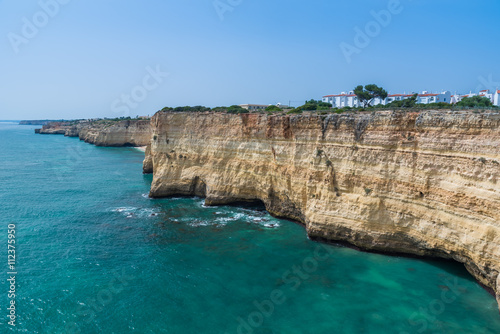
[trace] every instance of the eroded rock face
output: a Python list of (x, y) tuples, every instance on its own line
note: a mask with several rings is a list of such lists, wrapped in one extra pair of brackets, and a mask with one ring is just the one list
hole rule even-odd
[(260, 199), (272, 214), (300, 221), (304, 224), (310, 237), (314, 238), (348, 242), (363, 249), (449, 258), (464, 263), (469, 271), (483, 284), (500, 293), (500, 188), (498, 184), (500, 172), (500, 115), (496, 113), (458, 113), (429, 111), (420, 113), (380, 112), (369, 115), (288, 116), (169, 113), (158, 112), (151, 121), (153, 141), (147, 155), (147, 171), (153, 169), (154, 175), (150, 197), (162, 197), (176, 195), (203, 195), (209, 205)]
[(69, 127), (68, 123), (60, 122), (52, 122), (45, 124), (41, 129), (37, 129), (36, 128), (35, 133), (42, 134), (62, 134), (64, 135)]
[(143, 173), (146, 174), (152, 174), (153, 172), (153, 162), (151, 154), (151, 144), (148, 144), (145, 151), (145, 158), (143, 164)]
[(99, 146), (114, 146), (118, 147), (125, 146), (135, 147), (149, 145), (151, 138), (151, 129), (149, 120), (127, 120), (123, 121), (114, 122), (111, 124), (92, 124), (88, 126), (83, 126), (78, 130), (80, 140)]
[(37, 133), (44, 134), (63, 134), (70, 137), (78, 137), (85, 142), (100, 146), (114, 146), (118, 147), (127, 146), (136, 147), (149, 145), (151, 138), (151, 129), (149, 120), (124, 120), (122, 121), (105, 121), (81, 122), (76, 124), (55, 122), (43, 126)]

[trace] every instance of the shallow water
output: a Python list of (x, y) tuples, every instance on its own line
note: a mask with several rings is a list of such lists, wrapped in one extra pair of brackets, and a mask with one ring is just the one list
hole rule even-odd
[[(346, 248), (319, 244), (308, 240), (303, 227), (291, 222), (274, 218), (259, 208), (225, 206), (206, 208), (200, 198), (179, 198), (151, 200), (147, 196), (152, 177), (141, 175), (143, 153), (131, 148), (100, 148), (63, 136), (33, 134), (34, 127), (0, 123), (0, 191), (2, 227), (0, 247), (7, 247), (7, 223), (15, 223), (17, 227), (17, 331), (27, 333), (359, 333), (500, 333), (500, 317), (495, 299), (480, 287), (460, 264), (385, 256), (360, 252)], [(7, 261), (5, 255), (0, 290), (2, 333), (15, 330), (6, 324), (7, 290)]]

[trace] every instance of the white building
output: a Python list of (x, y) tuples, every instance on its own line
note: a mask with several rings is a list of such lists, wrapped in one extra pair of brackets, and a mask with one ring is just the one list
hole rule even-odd
[(250, 111), (262, 111), (266, 109), (269, 105), (251, 104), (241, 104), (239, 106)]
[(482, 90), (481, 92), (480, 90), (479, 96), (481, 97), (485, 97), (489, 98), (492, 103), (495, 101), (493, 101), (494, 97), (494, 94), (490, 93), (490, 91), (488, 90)]
[(498, 106), (500, 106), (500, 90), (496, 90), (494, 94), (492, 94), (493, 98), (493, 105)]
[[(335, 95), (329, 95), (323, 96), (322, 101), (332, 104), (332, 108), (355, 107), (361, 107), (363, 106), (352, 90), (348, 93), (342, 92), (341, 94)], [(418, 95), (417, 103), (423, 104), (438, 103), (438, 102), (451, 103), (452, 99), (450, 91), (443, 91), (445, 92), (434, 94), (425, 91)], [(375, 98), (371, 104), (373, 106), (383, 104), (381, 105), (386, 105), (392, 102), (404, 100), (412, 97), (415, 94), (389, 94), (386, 99)]]
[(421, 95), (419, 93), (417, 103), (421, 104), (442, 103), (446, 103), (450, 104), (451, 102), (451, 92), (447, 91), (438, 94), (425, 92), (424, 90)]
[(391, 103), (395, 101), (401, 101), (409, 98), (413, 96), (415, 94), (389, 94), (385, 100), (384, 105)]
[(491, 100), (491, 101), (495, 106), (495, 96), (497, 96), (497, 93), (492, 93), (491, 94), (489, 90), (482, 90), (478, 94), (470, 92), (469, 94), (462, 95), (458, 94), (452, 95), (452, 99), (451, 104), (455, 104), (461, 101), (465, 98), (473, 97), (476, 96), (485, 97)]
[(325, 96), (322, 98), (322, 102), (331, 103), (333, 108), (354, 107), (359, 107), (359, 102), (357, 97), (352, 90), (348, 93), (342, 92), (341, 94), (333, 95), (329, 95)]

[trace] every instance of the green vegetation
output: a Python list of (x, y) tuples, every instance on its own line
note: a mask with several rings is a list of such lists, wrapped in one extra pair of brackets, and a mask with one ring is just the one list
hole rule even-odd
[[(302, 105), (290, 110), (285, 110), (275, 105), (271, 105), (260, 111), (252, 111), (270, 115), (284, 111), (288, 114), (301, 114), (305, 111), (310, 111), (315, 112), (319, 115), (326, 115), (330, 113), (340, 114), (346, 112), (372, 112), (378, 110), (404, 110), (408, 111), (433, 110), (445, 109), (454, 110), (460, 110), (477, 109), (476, 113), (483, 109), (497, 109), (498, 107), (492, 105), (491, 101), (487, 98), (477, 96), (469, 98), (464, 98), (461, 102), (454, 105), (442, 102), (429, 104), (418, 104), (418, 94), (415, 94), (409, 98), (398, 101), (394, 101), (386, 105), (371, 105), (375, 98), (385, 99), (388, 94), (383, 88), (373, 84), (364, 86), (358, 85), (354, 91), (359, 100), (364, 106), (360, 108), (345, 107), (341, 108), (332, 108), (332, 104), (312, 99), (307, 101)], [(249, 113), (250, 111), (237, 105), (228, 106), (221, 106), (213, 108), (202, 106), (192, 106), (166, 107), (160, 110), (163, 112), (214, 112), (238, 114), (243, 113)], [(123, 117), (112, 120), (122, 120), (133, 119), (129, 117)]]
[(211, 109), (211, 108), (203, 106), (184, 106), (182, 107), (177, 107), (172, 110), (175, 112), (201, 112), (210, 111)]
[(171, 107), (166, 107), (162, 109), (161, 108), (161, 112), (206, 112), (210, 111), (215, 112), (240, 113), (248, 113), (249, 111), (237, 105), (233, 105), (229, 107), (222, 106), (213, 108), (202, 106), (181, 106), (173, 108)]
[(250, 112), (246, 109), (241, 107), (242, 106), (236, 105), (231, 105), (227, 110), (228, 113), (240, 114), (243, 113), (248, 113)]
[(283, 111), (282, 109), (275, 105), (271, 105), (267, 107), (266, 107), (265, 111), (271, 111), (269, 112), (279, 111)]
[(459, 106), (473, 108), (491, 107), (493, 105), (492, 104), (491, 100), (485, 97), (478, 96), (474, 96), (472, 97), (468, 97), (463, 99), (455, 105)]
[(398, 101), (394, 101), (386, 105), (385, 106), (385, 107), (390, 108), (412, 108), (416, 106), (418, 98), (418, 93), (416, 93), (410, 98)]
[(308, 101), (305, 101), (305, 104), (296, 108), (295, 108), (288, 112), (290, 114), (296, 114), (301, 113), (304, 111), (327, 111), (331, 109), (332, 105), (332, 104), (324, 102), (317, 100), (312, 99)]
[(212, 112), (227, 112), (228, 107), (224, 106), (218, 106), (220, 107), (216, 107), (212, 109)]
[(388, 95), (387, 91), (382, 88), (374, 84), (369, 84), (364, 87), (364, 89), (362, 85), (358, 85), (354, 90), (354, 93), (358, 98), (361, 103), (363, 103), (364, 108), (369, 107), (375, 98), (385, 99)]

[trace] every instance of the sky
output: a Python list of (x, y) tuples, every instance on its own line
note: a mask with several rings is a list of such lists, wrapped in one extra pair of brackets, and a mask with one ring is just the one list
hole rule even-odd
[(0, 0), (0, 119), (69, 119), (152, 115), (165, 106), (203, 105), (211, 107), (250, 103), (302, 105), (306, 100), (351, 90), (357, 85), (375, 83), (392, 93), (450, 90), (457, 93), (500, 88), (500, 42), (498, 38), (500, 0), (459, 1), (443, 0), (351, 0), (347, 1), (197, 0), (40, 0)]

